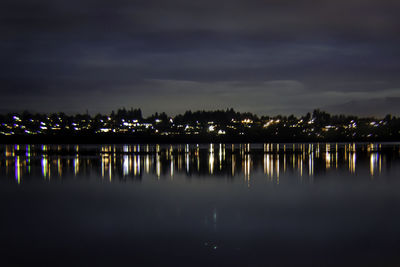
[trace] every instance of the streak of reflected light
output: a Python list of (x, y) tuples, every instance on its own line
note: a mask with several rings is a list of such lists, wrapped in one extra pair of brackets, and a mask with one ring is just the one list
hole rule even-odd
[(174, 157), (175, 156), (171, 155), (170, 170), (170, 175), (172, 181), (174, 174)]
[(160, 179), (161, 173), (161, 169), (160, 156), (157, 152), (156, 157), (156, 174), (158, 179)]
[(128, 155), (124, 155), (123, 158), (123, 176), (125, 176), (129, 175), (129, 157)]
[(20, 156), (16, 156), (15, 161), (15, 178), (18, 184), (22, 183), (21, 182), (21, 171), (20, 167), (21, 169), (20, 162)]

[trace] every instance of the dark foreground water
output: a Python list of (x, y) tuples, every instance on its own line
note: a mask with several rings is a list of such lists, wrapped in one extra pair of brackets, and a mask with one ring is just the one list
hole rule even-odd
[(98, 146), (16, 145), (0, 146), (0, 266), (284, 266), (400, 266), (400, 144), (212, 144), (208, 145), (114, 145)]

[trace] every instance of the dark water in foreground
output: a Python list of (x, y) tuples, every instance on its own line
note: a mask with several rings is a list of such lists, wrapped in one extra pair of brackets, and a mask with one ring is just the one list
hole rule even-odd
[(170, 146), (146, 145), (68, 146), (46, 145), (22, 145), (0, 146), (0, 242), (0, 266), (99, 266), (344, 266), (400, 266), (400, 144), (255, 144), (247, 145), (215, 144), (211, 145), (178, 145)]

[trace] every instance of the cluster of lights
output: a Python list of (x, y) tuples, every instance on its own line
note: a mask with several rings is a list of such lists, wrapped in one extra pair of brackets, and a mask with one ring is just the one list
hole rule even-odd
[[(66, 119), (62, 117), (50, 116), (43, 117), (40, 119), (24, 119), (23, 116), (14, 115), (5, 120), (0, 122), (0, 135), (26, 135), (49, 134), (56, 134), (63, 131), (79, 133), (85, 131), (98, 134), (119, 133), (125, 134), (143, 132), (152, 134), (169, 136), (180, 135), (198, 135), (201, 133), (207, 133), (211, 135), (225, 135), (232, 134), (245, 135), (250, 131), (265, 130), (269, 133), (278, 136), (286, 129), (293, 128), (299, 128), (293, 130), (305, 136), (310, 136), (321, 138), (332, 133), (339, 132), (348, 137), (358, 136), (371, 138), (377, 136), (376, 132), (378, 128), (387, 125), (387, 121), (383, 120), (363, 119), (365, 120), (349, 120), (345, 122), (337, 123), (330, 123), (322, 124), (320, 120), (314, 117), (303, 118), (299, 119), (286, 119), (279, 116), (274, 118), (256, 119), (251, 117), (231, 118), (226, 123), (222, 123), (212, 120), (199, 122), (198, 120), (192, 123), (184, 122), (180, 122), (172, 118), (163, 119), (155, 118), (151, 121), (147, 119), (142, 120), (121, 118), (117, 119), (109, 116), (98, 118), (82, 117), (84, 118), (72, 118)], [(362, 128), (370, 130), (370, 132), (363, 132), (362, 135), (357, 131)]]

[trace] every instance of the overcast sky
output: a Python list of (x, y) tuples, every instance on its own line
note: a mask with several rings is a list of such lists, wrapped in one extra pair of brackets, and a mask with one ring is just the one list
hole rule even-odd
[(263, 114), (302, 114), (315, 108), (321, 108), (338, 112), (384, 114), (390, 112), (400, 114), (400, 0), (204, 0), (200, 1), (180, 0), (1, 0), (0, 5), (0, 112), (28, 109), (41, 112), (62, 111), (70, 113), (84, 112), (88, 109), (90, 113), (107, 112), (122, 107), (141, 107), (145, 115), (158, 111), (174, 114), (187, 110), (232, 108)]

